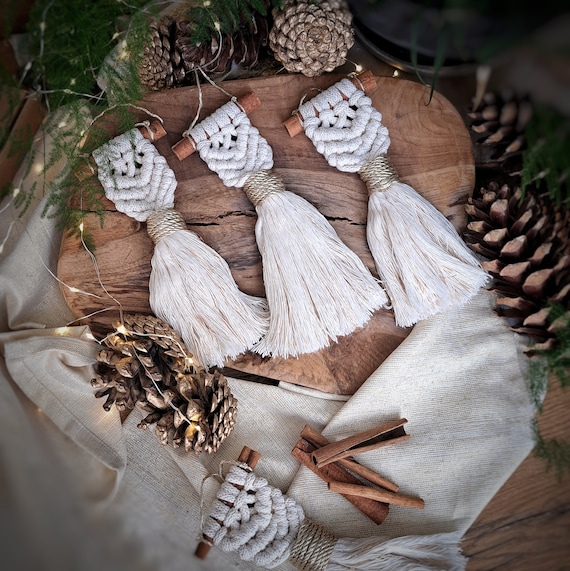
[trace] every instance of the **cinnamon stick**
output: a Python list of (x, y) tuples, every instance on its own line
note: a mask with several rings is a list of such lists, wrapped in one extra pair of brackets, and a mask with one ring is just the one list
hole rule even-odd
[[(247, 464), (252, 470), (254, 469), (261, 456), (260, 453), (244, 445), (240, 454), (237, 459), (238, 462)], [(213, 539), (204, 535), (204, 539), (198, 545), (195, 551), (195, 556), (203, 560), (206, 558), (211, 548)], [(243, 488), (240, 486), (236, 485), (239, 490)]]
[(360, 498), (365, 498), (400, 506), (421, 509), (425, 508), (425, 503), (423, 499), (410, 496), (403, 495), (358, 484), (349, 483), (341, 481), (332, 481), (327, 483), (329, 490), (341, 494), (345, 497), (349, 495)]
[[(195, 152), (195, 147), (188, 137), (184, 137), (172, 146), (172, 150), (179, 160), (181, 161)], [(260, 100), (254, 92), (250, 92), (237, 99), (238, 104), (243, 108), (246, 114), (248, 114), (260, 105)]]
[[(348, 457), (338, 460), (338, 463), (352, 472), (374, 484), (396, 493), (400, 487), (398, 485), (381, 476), (373, 470), (356, 462), (350, 455)], [(329, 440), (317, 431), (308, 425), (305, 426), (299, 435), (317, 448), (331, 444)]]
[(408, 421), (405, 419), (400, 419), (395, 421), (389, 422), (329, 444), (318, 449), (312, 454), (313, 462), (320, 468), (328, 464), (356, 454), (374, 450), (381, 447), (403, 441), (407, 440), (411, 437), (404, 432), (403, 425)]
[[(327, 483), (335, 481), (356, 484), (360, 483), (358, 479), (336, 463), (328, 465), (323, 468), (317, 468), (312, 461), (311, 454), (316, 448), (306, 440), (302, 438), (297, 443), (291, 454), (305, 466)], [(349, 495), (341, 494), (354, 506), (378, 525), (380, 525), (387, 518), (389, 511), (389, 506), (385, 503), (373, 499)]]
[[(371, 71), (367, 70), (354, 77), (349, 77), (352, 83), (357, 87), (363, 90), (367, 94), (376, 89), (377, 81)], [(303, 131), (302, 123), (298, 115), (296, 113), (283, 122), (291, 138), (294, 137)]]

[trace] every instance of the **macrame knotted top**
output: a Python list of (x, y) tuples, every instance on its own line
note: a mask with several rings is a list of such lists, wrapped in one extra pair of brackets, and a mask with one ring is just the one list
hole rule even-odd
[(289, 558), (291, 547), (304, 519), (304, 513), (301, 507), (291, 498), (282, 494), (280, 490), (269, 485), (266, 479), (257, 476), (247, 465), (235, 464), (230, 468), (212, 505), (203, 527), (203, 534), (212, 539), (212, 543), (225, 551), (236, 552), (242, 560), (249, 561), (266, 568), (274, 568)]
[(301, 118), (306, 135), (310, 138), (319, 153), (323, 155), (331, 166), (345, 172), (358, 172), (371, 159), (387, 153), (390, 143), (388, 130), (381, 122), (382, 116), (372, 105), (371, 99), (348, 79), (342, 79), (307, 102), (302, 104), (297, 111)]
[(216, 172), (226, 186), (242, 187), (250, 175), (256, 171), (272, 169), (273, 163), (273, 156), (272, 149), (256, 128), (251, 124), (245, 111), (234, 101), (230, 101), (185, 133), (193, 142), (200, 156), (212, 171)]
[(98, 168), (98, 177), (104, 189), (106, 197), (114, 203), (118, 211), (123, 213), (143, 223), (156, 210), (174, 208), (174, 194), (177, 184), (174, 174), (164, 158), (150, 141), (144, 138), (138, 129), (134, 128), (114, 138), (93, 151), (93, 156)]

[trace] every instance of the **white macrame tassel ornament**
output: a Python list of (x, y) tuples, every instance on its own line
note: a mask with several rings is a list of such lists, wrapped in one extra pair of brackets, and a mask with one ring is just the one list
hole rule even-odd
[(344, 172), (357, 172), (365, 183), (369, 192), (367, 232), (367, 241), (381, 279), (391, 300), (397, 324), (404, 327), (466, 303), (488, 282), (488, 276), (449, 220), (409, 185), (400, 182), (386, 155), (390, 144), (388, 129), (381, 123), (382, 116), (372, 105), (371, 99), (349, 79), (343, 79), (300, 106), (296, 113), (306, 134), (330, 165)]
[(464, 571), (467, 561), (460, 549), (460, 535), (456, 533), (442, 533), (420, 536), (352, 538), (337, 538), (319, 523), (306, 518), (302, 507), (253, 471), (260, 454), (245, 447), (237, 462), (230, 468), (211, 506), (202, 528), (203, 538), (196, 551), (196, 556), (204, 560), (211, 546), (236, 554), (242, 559), (270, 570), (287, 561), (302, 571)]
[(204, 367), (223, 366), (226, 359), (235, 357), (250, 349), (265, 334), (268, 324), (267, 302), (262, 298), (250, 296), (240, 291), (225, 260), (214, 250), (203, 242), (194, 232), (187, 230), (184, 218), (173, 208), (175, 191), (177, 184), (173, 171), (151, 142), (144, 138), (138, 129), (133, 129), (111, 140), (92, 152), (98, 168), (98, 176), (109, 199), (114, 202), (117, 210), (141, 222), (147, 222), (147, 230), (155, 245), (149, 284), (151, 308), (156, 315), (169, 324), (180, 334), (191, 353)]
[(280, 177), (272, 171), (274, 155), (268, 143), (251, 124), (243, 106), (231, 100), (186, 133), (188, 139), (211, 170), (217, 173), (226, 186), (243, 188), (256, 209), (258, 217), (255, 230), (257, 243), (262, 259), (264, 285), (270, 312), (270, 322), (267, 334), (253, 349), (262, 355), (286, 358), (316, 351), (365, 324), (376, 310), (387, 305), (386, 293), (358, 256), (343, 243), (325, 217), (310, 202), (286, 189)]

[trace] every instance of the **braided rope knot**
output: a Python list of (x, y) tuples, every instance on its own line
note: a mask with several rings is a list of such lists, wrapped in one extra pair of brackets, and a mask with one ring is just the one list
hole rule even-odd
[(289, 559), (294, 566), (301, 571), (325, 571), (335, 546), (337, 542), (337, 538), (322, 525), (306, 518), (303, 522), (300, 528), (296, 539), (292, 546)]
[(386, 155), (380, 155), (368, 161), (359, 171), (359, 175), (365, 183), (368, 189), (369, 195), (375, 192), (385, 192), (394, 182), (398, 182), (399, 178), (395, 170), (390, 163)]
[(212, 505), (209, 515), (204, 524), (203, 533), (212, 539), (212, 543), (225, 551), (236, 552), (244, 561), (252, 561), (256, 564), (268, 568), (273, 568), (286, 561), (290, 553), (290, 547), (297, 535), (304, 517), (303, 509), (292, 499), (284, 495), (280, 490), (269, 485), (266, 479), (259, 477), (253, 472), (240, 465), (234, 465), (230, 469)]
[(244, 188), (245, 193), (252, 203), (256, 206), (262, 202), (266, 198), (270, 195), (287, 190), (281, 178), (270, 170), (261, 170), (254, 173), (248, 177), (245, 183)]
[(381, 123), (382, 115), (373, 107), (371, 99), (348, 79), (343, 79), (334, 85), (323, 91), (307, 102), (301, 105), (298, 111), (302, 119), (305, 132), (316, 148), (326, 159), (330, 165), (344, 172), (357, 172), (373, 157), (387, 152), (390, 142), (387, 128)]
[(114, 203), (117, 210), (141, 222), (146, 221), (149, 215), (160, 209), (171, 209), (174, 204), (174, 194), (177, 184), (173, 171), (151, 142), (144, 138), (138, 129), (134, 128), (112, 139), (93, 151), (93, 156), (98, 168), (98, 177), (104, 189), (106, 197)]
[(178, 212), (172, 209), (161, 209), (152, 213), (147, 220), (147, 233), (155, 245), (163, 238), (177, 231), (187, 229), (185, 221), (182, 215)]
[(192, 139), (200, 156), (212, 171), (216, 172), (226, 186), (242, 187), (250, 175), (255, 172), (261, 170), (271, 169), (273, 165), (273, 156), (272, 149), (256, 128), (251, 123), (247, 115), (241, 107), (233, 101), (229, 101), (187, 132), (187, 136)]

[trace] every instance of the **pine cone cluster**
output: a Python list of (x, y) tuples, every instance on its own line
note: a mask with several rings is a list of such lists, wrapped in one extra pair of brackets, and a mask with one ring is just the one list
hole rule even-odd
[(348, 51), (354, 43), (354, 36), (352, 28), (352, 15), (346, 0), (333, 0), (314, 2), (307, 0), (287, 0), (282, 7), (273, 13), (274, 22), (269, 35), (269, 46), (275, 57), (290, 72), (299, 72), (309, 77), (314, 77), (333, 70), (343, 64)]
[(513, 330), (529, 336), (535, 345), (526, 348), (530, 353), (535, 349), (549, 349), (555, 347), (557, 342), (557, 327), (549, 317), (551, 303), (570, 310), (570, 213), (563, 207), (558, 207), (544, 195), (528, 190), (523, 199), (520, 187), (491, 182), (468, 201), (466, 208), (469, 221), (465, 235), (465, 240), (472, 250), (488, 259), (482, 264), (494, 277), (493, 289), (498, 295), (496, 307), (497, 313), (507, 318)]
[(484, 94), (476, 108), (471, 109), (468, 114), (469, 127), (474, 145), (476, 167), (496, 168), (504, 164), (505, 160), (520, 156), (526, 145), (525, 129), (533, 115), (533, 105), (527, 97), (517, 97), (513, 92), (505, 91), (501, 93), (490, 91)]
[(172, 328), (157, 317), (139, 314), (124, 315), (122, 324), (116, 324), (116, 330), (104, 338), (102, 347), (98, 353), (97, 373), (91, 384), (97, 389), (95, 396), (99, 398), (107, 397), (103, 407), (108, 412), (114, 404), (119, 411), (126, 411), (138, 406), (148, 414), (138, 425), (142, 430), (156, 423), (155, 430), (162, 444), (171, 443), (174, 448), (183, 447), (188, 451), (212, 453), (216, 451), (234, 427), (237, 413), (237, 401), (232, 395), (226, 379), (218, 370), (211, 374), (194, 362), (181, 339)]
[(151, 36), (145, 48), (139, 72), (142, 83), (154, 91), (191, 83), (193, 70), (200, 68), (210, 74), (222, 74), (228, 72), (234, 63), (242, 69), (249, 69), (257, 65), (261, 49), (268, 44), (269, 26), (267, 19), (256, 13), (249, 22), (243, 21), (233, 33), (212, 36), (209, 41), (196, 44), (193, 40), (194, 27), (190, 21), (182, 16), (165, 15), (150, 24)]

